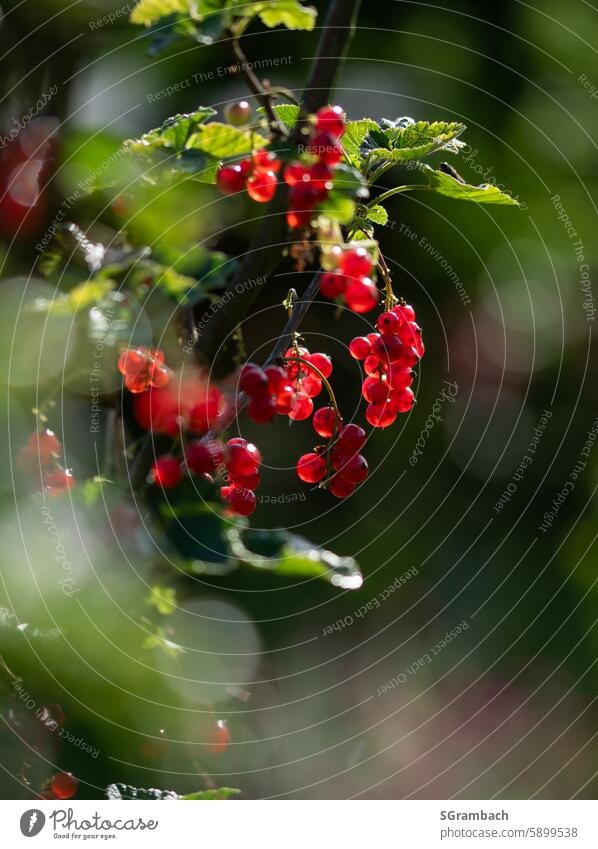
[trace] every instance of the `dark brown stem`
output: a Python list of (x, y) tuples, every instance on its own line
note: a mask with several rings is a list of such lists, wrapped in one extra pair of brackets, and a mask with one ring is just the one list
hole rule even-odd
[[(269, 204), (237, 273), (224, 295), (227, 299), (221, 309), (216, 312), (197, 340), (196, 350), (205, 363), (212, 363), (216, 354), (236, 326), (240, 324), (250, 310), (261, 290), (280, 261), (283, 250), (287, 243), (287, 229), (285, 215), (287, 200), (286, 186), (282, 184)], [(335, 79), (353, 34), (355, 19), (362, 0), (332, 0), (324, 26), (317, 53), (303, 96), (302, 114), (308, 114), (329, 103)], [(301, 140), (301, 121), (293, 135), (293, 142)]]
[(286, 128), (278, 119), (272, 105), (271, 96), (265, 89), (258, 77), (253, 71), (242, 49), (238, 38), (233, 36), (232, 43), (232, 49), (236, 59), (238, 60), (241, 71), (248, 87), (263, 107), (267, 116), (270, 127), (273, 133), (278, 136), (285, 136), (287, 132)]

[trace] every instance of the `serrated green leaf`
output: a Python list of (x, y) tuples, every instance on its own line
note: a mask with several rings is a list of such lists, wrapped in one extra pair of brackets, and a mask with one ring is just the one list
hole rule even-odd
[(226, 800), (238, 795), (242, 792), (238, 789), (225, 787), (218, 788), (201, 791), (178, 797), (183, 800)]
[(177, 114), (165, 120), (161, 126), (146, 133), (139, 138), (126, 141), (125, 148), (137, 154), (146, 155), (157, 149), (164, 148), (181, 152), (186, 148), (188, 140), (204, 121), (216, 114), (212, 107), (201, 107), (191, 113)]
[(385, 226), (388, 222), (388, 214), (386, 209), (380, 205), (376, 205), (368, 208), (366, 218), (375, 224)]
[[(293, 104), (279, 104), (273, 105), (273, 109), (278, 119), (284, 123), (288, 129), (292, 129), (296, 123), (299, 113), (299, 107)], [(264, 115), (265, 111), (263, 107), (259, 107), (257, 111), (259, 114)]]
[(163, 17), (176, 13), (189, 13), (189, 4), (188, 0), (139, 0), (135, 7), (131, 12), (130, 17), (131, 23), (147, 26), (153, 25)]
[(239, 128), (219, 122), (211, 122), (211, 123), (200, 126), (188, 141), (187, 148), (195, 150), (199, 150), (219, 160), (246, 154), (257, 148), (261, 148), (268, 143), (267, 139), (248, 129)]
[(73, 315), (84, 309), (93, 305), (104, 298), (114, 287), (114, 281), (108, 278), (100, 278), (86, 281), (76, 286), (67, 294), (51, 300), (38, 300), (36, 304), (37, 308), (50, 313), (60, 315)]
[(451, 198), (477, 202), (477, 203), (519, 206), (519, 202), (505, 192), (501, 191), (497, 186), (490, 184), (475, 186), (460, 182), (448, 174), (441, 171), (432, 169), (426, 166), (430, 187), (440, 194)]
[(402, 163), (420, 159), (434, 152), (446, 147), (464, 131), (466, 125), (456, 122), (449, 122), (439, 121), (433, 122), (419, 121), (409, 125), (371, 131), (369, 136), (373, 143), (365, 148), (368, 160), (379, 159), (394, 163)]
[(314, 28), (318, 10), (309, 6), (303, 6), (299, 0), (267, 0), (263, 2), (257, 2), (243, 5), (239, 7), (239, 15), (249, 18), (257, 16), (266, 26), (271, 28), (282, 25), (290, 29), (301, 30), (310, 30)]
[(161, 800), (173, 800), (181, 798), (175, 791), (167, 791), (163, 790), (138, 788), (128, 785), (120, 783), (110, 784), (106, 789), (106, 797), (111, 800), (150, 800), (154, 801)]
[(360, 166), (362, 159), (360, 148), (369, 132), (377, 129), (378, 125), (371, 119), (365, 118), (359, 120), (347, 122), (344, 133), (341, 139), (341, 144), (345, 154), (349, 161), (356, 167)]

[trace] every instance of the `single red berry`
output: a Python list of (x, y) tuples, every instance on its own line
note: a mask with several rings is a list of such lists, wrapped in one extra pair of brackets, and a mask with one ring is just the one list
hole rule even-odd
[(225, 720), (217, 720), (210, 730), (207, 736), (205, 747), (211, 755), (219, 755), (225, 753), (229, 746), (231, 741), (231, 734), (228, 725)]
[(339, 471), (342, 478), (352, 484), (357, 485), (363, 482), (367, 477), (369, 470), (368, 463), (362, 455), (358, 454), (349, 458)]
[(148, 356), (147, 351), (144, 347), (139, 347), (134, 349), (128, 349), (120, 354), (117, 365), (120, 372), (124, 375), (136, 375), (142, 373), (147, 368), (148, 362)]
[(345, 498), (352, 494), (356, 486), (343, 478), (340, 474), (336, 474), (331, 479), (328, 485), (328, 488), (331, 494), (340, 499)]
[(296, 469), (298, 477), (303, 481), (307, 483), (318, 483), (326, 477), (327, 467), (326, 462), (322, 456), (315, 453), (309, 453), (300, 457), (297, 463)]
[(58, 773), (53, 776), (50, 783), (50, 789), (56, 798), (62, 800), (66, 800), (72, 798), (76, 794), (78, 786), (78, 781), (71, 773), (65, 772), (67, 773)]
[(248, 124), (252, 116), (252, 109), (249, 103), (245, 100), (226, 105), (224, 109), (224, 115), (227, 122), (233, 126), (238, 127)]
[(306, 376), (301, 378), (300, 386), (301, 392), (308, 396), (310, 398), (314, 398), (318, 396), (322, 390), (322, 380), (314, 373), (309, 372)]
[(260, 366), (252, 363), (246, 363), (241, 370), (239, 378), (239, 388), (250, 396), (261, 395), (269, 388), (268, 376)]
[(389, 402), (390, 407), (397, 413), (405, 413), (412, 409), (415, 402), (414, 394), (410, 388), (407, 387), (399, 390), (393, 390), (390, 395)]
[(373, 345), (374, 354), (384, 363), (388, 365), (392, 363), (400, 362), (403, 358), (404, 352), (404, 346), (398, 336), (387, 334), (381, 334)]
[(340, 258), (339, 267), (341, 273), (354, 280), (359, 280), (370, 275), (373, 265), (371, 256), (367, 250), (361, 247), (357, 247), (344, 251)]
[(171, 378), (172, 374), (171, 370), (166, 366), (162, 364), (151, 364), (148, 369), (148, 384), (156, 388), (163, 388), (168, 384)]
[(410, 322), (415, 321), (416, 316), (415, 311), (411, 305), (405, 304), (399, 304), (394, 306), (392, 311), (396, 314), (402, 322)]
[(271, 365), (265, 368), (264, 372), (267, 378), (269, 392), (276, 395), (284, 389), (288, 382), (288, 377), (285, 370), (279, 366)]
[(241, 159), (237, 164), (240, 169), (242, 175), (245, 179), (249, 176), (253, 169), (253, 163), (251, 159)]
[(336, 165), (341, 161), (343, 153), (337, 139), (329, 133), (317, 133), (308, 144), (306, 149), (311, 153), (318, 157), (320, 161), (328, 165)]
[(303, 182), (304, 181), (308, 182), (310, 178), (309, 175), (309, 167), (305, 166), (299, 162), (292, 162), (286, 166), (283, 172), (283, 180), (290, 186), (294, 186)]
[(376, 286), (368, 277), (358, 280), (353, 280), (348, 283), (345, 294), (346, 302), (348, 307), (357, 313), (362, 314), (371, 310), (377, 305), (379, 298), (379, 292)]
[(207, 474), (214, 474), (223, 463), (223, 448), (220, 442), (216, 440), (209, 440), (205, 441), (195, 440), (189, 443), (186, 447), (185, 456), (187, 465), (192, 472), (198, 475)]
[(292, 407), (292, 404), (295, 393), (295, 389), (289, 384), (287, 384), (279, 391), (275, 398), (276, 412), (281, 415), (289, 415)]
[(57, 495), (68, 490), (74, 486), (76, 481), (71, 470), (69, 469), (57, 469), (47, 474), (45, 481), (47, 490), (50, 494)]
[(411, 368), (402, 366), (394, 363), (387, 372), (387, 379), (389, 384), (393, 390), (400, 390), (410, 386), (413, 381), (413, 372)]
[(264, 424), (270, 422), (276, 414), (277, 410), (275, 400), (269, 395), (258, 397), (251, 398), (246, 409), (248, 417), (257, 424)]
[(182, 472), (180, 462), (177, 458), (170, 454), (166, 454), (157, 458), (152, 467), (151, 474), (152, 482), (163, 487), (165, 489), (176, 487), (182, 480)]
[(230, 439), (225, 448), (224, 452), (226, 465), (232, 476), (253, 475), (263, 460), (257, 447), (253, 443), (239, 444)]
[[(204, 386), (196, 390), (196, 399), (190, 398), (187, 406), (188, 410), (188, 428), (195, 432), (204, 433), (217, 424), (219, 418), (225, 409), (225, 399), (219, 389), (214, 386), (208, 388)], [(188, 402), (185, 397), (182, 402)]]
[(382, 378), (378, 377), (367, 377), (364, 381), (362, 387), (362, 396), (369, 402), (374, 402), (383, 403), (388, 399), (391, 389), (384, 375)]
[(241, 476), (234, 478), (233, 482), (235, 486), (247, 489), (254, 491), (258, 488), (261, 482), (260, 476), (256, 471), (253, 475)]
[(333, 407), (322, 407), (315, 412), (312, 422), (315, 432), (320, 436), (324, 438), (331, 438), (337, 430), (338, 431), (342, 424), (342, 420), (336, 412)]
[(346, 453), (351, 454), (357, 453), (366, 445), (367, 437), (363, 428), (353, 423), (349, 423), (342, 428), (338, 436), (337, 445), (340, 450)]
[(149, 385), (148, 373), (145, 371), (138, 374), (129, 374), (125, 375), (124, 383), (127, 390), (133, 394), (139, 394), (146, 391)]
[(228, 195), (236, 194), (242, 191), (245, 185), (245, 178), (239, 165), (225, 166), (219, 169), (216, 179), (217, 186), (221, 193)]
[(314, 353), (306, 355), (305, 359), (319, 370), (324, 377), (328, 379), (331, 375), (333, 370), (332, 360), (328, 355), (321, 353)]
[(332, 299), (339, 297), (344, 294), (347, 286), (347, 279), (342, 275), (335, 272), (326, 272), (320, 276), (320, 291), (323, 296)]
[[(228, 488), (223, 486), (221, 493), (226, 501), (229, 508), (232, 512), (240, 516), (246, 517), (252, 514), (256, 508), (256, 498), (254, 492), (249, 489), (242, 487), (235, 486)], [(228, 490), (225, 496), (224, 490)]]
[(372, 354), (372, 345), (370, 341), (367, 337), (356, 337), (349, 343), (349, 352), (354, 359), (359, 360), (364, 360)]
[(38, 458), (41, 464), (48, 464), (53, 459), (59, 458), (62, 453), (62, 446), (60, 441), (51, 430), (47, 430), (31, 434), (27, 446), (28, 450)]
[(376, 323), (377, 328), (381, 334), (396, 334), (401, 326), (401, 320), (394, 312), (386, 311), (379, 316)]
[(345, 114), (341, 107), (337, 106), (328, 106), (320, 109), (316, 114), (316, 127), (318, 132), (328, 133), (337, 138), (341, 137), (345, 131)]
[(280, 170), (282, 164), (274, 152), (262, 148), (256, 151), (252, 155), (252, 159), (254, 167), (259, 170), (272, 171), (276, 173)]
[(379, 358), (377, 354), (372, 354), (365, 359), (364, 364), (364, 371), (369, 376), (378, 376), (388, 370), (388, 364)]
[(313, 403), (310, 397), (300, 392), (295, 392), (292, 399), (290, 411), (288, 415), (292, 420), (301, 421), (310, 417), (313, 411)]
[(247, 179), (247, 193), (255, 202), (265, 203), (269, 202), (274, 196), (276, 192), (277, 182), (276, 174), (272, 171), (265, 171), (257, 170)]
[(366, 408), (366, 418), (369, 424), (378, 428), (385, 428), (393, 424), (396, 419), (396, 413), (389, 402), (384, 403), (370, 403)]

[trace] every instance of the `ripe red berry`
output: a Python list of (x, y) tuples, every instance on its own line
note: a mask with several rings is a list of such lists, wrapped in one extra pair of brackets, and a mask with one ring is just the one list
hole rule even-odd
[(229, 746), (231, 741), (231, 734), (227, 723), (223, 720), (217, 720), (210, 730), (206, 740), (205, 746), (211, 755), (219, 755), (225, 753)]
[(372, 354), (365, 359), (364, 364), (364, 371), (369, 376), (378, 376), (388, 370), (388, 363), (384, 363), (376, 354)]
[(328, 106), (320, 109), (316, 114), (316, 127), (318, 132), (328, 133), (339, 139), (345, 131), (345, 115), (340, 106)]
[(274, 152), (262, 148), (256, 151), (252, 155), (252, 161), (255, 168), (259, 170), (271, 171), (277, 173), (280, 169), (282, 164)]
[(74, 486), (76, 481), (71, 470), (69, 469), (56, 469), (46, 475), (45, 481), (47, 493), (54, 495), (58, 495), (68, 490)]
[(265, 368), (264, 372), (267, 378), (269, 392), (275, 395), (284, 390), (288, 382), (288, 378), (285, 370), (279, 366), (270, 365)]
[(251, 119), (252, 113), (252, 109), (249, 103), (245, 100), (226, 105), (224, 109), (224, 115), (227, 122), (233, 126), (238, 127), (246, 125)]
[(31, 434), (25, 449), (26, 453), (39, 460), (42, 465), (50, 463), (52, 459), (59, 458), (62, 453), (62, 446), (60, 441), (51, 430), (47, 429), (43, 431)]
[(148, 360), (146, 349), (139, 347), (140, 348), (131, 349), (124, 351), (120, 354), (117, 364), (118, 369), (124, 376), (131, 375), (138, 375), (147, 368)]
[(163, 388), (168, 384), (171, 378), (172, 374), (171, 370), (165, 365), (157, 363), (151, 363), (148, 368), (148, 384), (156, 388)]
[(332, 299), (339, 297), (344, 294), (347, 284), (347, 280), (343, 275), (333, 272), (325, 272), (320, 279), (320, 291), (323, 296)]
[(261, 480), (260, 476), (256, 471), (254, 474), (246, 476), (240, 476), (233, 479), (233, 482), (235, 486), (248, 489), (254, 491), (259, 487)]
[(387, 373), (387, 379), (389, 384), (393, 390), (399, 390), (410, 386), (413, 381), (413, 373), (410, 367), (404, 367), (399, 364), (392, 364)]
[(185, 455), (187, 465), (192, 472), (198, 475), (207, 474), (214, 474), (223, 463), (223, 448), (220, 442), (216, 440), (210, 440), (206, 441), (194, 440), (187, 445)]
[(346, 250), (340, 257), (339, 266), (340, 271), (350, 279), (357, 280), (368, 276), (371, 272), (373, 264), (372, 259), (368, 251), (361, 247)]
[(408, 387), (396, 390), (390, 393), (389, 404), (393, 411), (399, 413), (405, 413), (412, 409), (415, 402), (415, 398), (412, 390)]
[(292, 398), (289, 415), (289, 418), (296, 421), (301, 421), (310, 417), (313, 411), (313, 403), (310, 397), (305, 394), (299, 392), (295, 392)]
[(290, 413), (295, 392), (295, 389), (289, 384), (287, 384), (279, 391), (275, 398), (275, 404), (277, 413), (281, 415), (287, 415)]
[(221, 494), (231, 511), (240, 516), (246, 517), (252, 514), (256, 508), (256, 498), (254, 492), (247, 488), (236, 486), (230, 487), (221, 487)]
[(50, 790), (57, 799), (64, 800), (70, 799), (76, 794), (78, 786), (78, 781), (71, 773), (65, 772), (67, 773), (58, 773), (53, 776), (50, 783)]
[(216, 179), (217, 186), (221, 193), (228, 195), (236, 194), (243, 190), (245, 183), (245, 177), (239, 164), (231, 166), (225, 166), (219, 169)]
[(415, 311), (411, 305), (405, 304), (399, 304), (394, 306), (392, 311), (397, 315), (402, 322), (411, 322), (416, 320)]
[(274, 196), (276, 192), (277, 182), (276, 174), (272, 171), (267, 171), (255, 170), (252, 175), (247, 180), (247, 193), (255, 202), (265, 203), (269, 202)]
[(261, 463), (262, 459), (260, 452), (254, 444), (250, 443), (243, 444), (231, 439), (225, 447), (224, 455), (227, 468), (233, 477), (249, 475), (253, 475)]
[(328, 165), (336, 165), (341, 161), (343, 153), (341, 148), (336, 138), (329, 133), (317, 133), (311, 140), (307, 146), (308, 151), (318, 157), (320, 161)]
[(372, 345), (370, 341), (367, 337), (356, 337), (349, 343), (349, 352), (354, 359), (359, 360), (364, 360), (372, 354)]
[(328, 355), (321, 353), (306, 354), (305, 359), (319, 370), (325, 378), (329, 378), (331, 375), (333, 370), (332, 361)]
[(165, 489), (176, 487), (182, 480), (182, 472), (179, 460), (171, 454), (166, 454), (157, 458), (152, 467), (151, 474), (152, 482), (163, 487)]
[(324, 162), (317, 162), (309, 168), (308, 174), (309, 180), (309, 186), (313, 193), (313, 198), (315, 202), (320, 202), (324, 200), (333, 187), (332, 178), (332, 171)]
[(402, 361), (404, 354), (404, 345), (397, 336), (388, 334), (381, 334), (372, 347), (375, 355), (377, 355), (380, 360), (387, 365)]
[(345, 498), (352, 494), (356, 486), (338, 474), (336, 474), (331, 479), (328, 485), (329, 490), (331, 494), (340, 499)]
[(285, 168), (283, 172), (283, 180), (290, 186), (294, 186), (301, 183), (305, 180), (306, 182), (309, 181), (309, 168), (298, 162), (290, 162)]
[(374, 403), (367, 405), (365, 414), (368, 423), (374, 427), (381, 428), (385, 428), (393, 424), (396, 419), (396, 413), (389, 402), (383, 403)]
[(363, 482), (367, 477), (369, 469), (366, 459), (362, 455), (358, 454), (347, 459), (346, 463), (340, 468), (339, 473), (342, 478), (352, 484), (357, 485)]
[(242, 367), (239, 379), (239, 386), (241, 390), (251, 396), (257, 395), (261, 395), (269, 388), (268, 375), (258, 365), (251, 363), (247, 363)]
[(312, 422), (315, 432), (320, 436), (327, 439), (332, 437), (342, 424), (342, 420), (335, 411), (333, 407), (322, 407), (315, 412)]
[(322, 456), (315, 453), (308, 453), (299, 458), (296, 468), (297, 474), (300, 479), (307, 483), (317, 483), (324, 479), (326, 475), (327, 469), (326, 461)]
[(300, 383), (301, 391), (310, 398), (314, 398), (318, 396), (322, 390), (322, 380), (314, 373), (310, 373), (303, 377), (302, 376)]
[(247, 414), (250, 419), (256, 423), (263, 424), (270, 422), (277, 413), (276, 401), (269, 395), (261, 397), (255, 397), (250, 400), (247, 406)]
[(338, 436), (337, 445), (339, 450), (348, 454), (358, 453), (366, 444), (367, 438), (365, 431), (359, 426), (353, 423), (349, 423), (342, 428)]
[(401, 326), (401, 320), (394, 312), (390, 311), (382, 312), (378, 318), (376, 324), (377, 328), (381, 334), (396, 334)]
[(362, 387), (362, 396), (369, 402), (374, 402), (383, 403), (388, 399), (391, 389), (385, 377), (367, 377), (364, 381)]
[(379, 297), (379, 292), (376, 286), (368, 277), (358, 280), (353, 280), (348, 283), (345, 294), (347, 306), (354, 311), (360, 314), (370, 311), (377, 305)]

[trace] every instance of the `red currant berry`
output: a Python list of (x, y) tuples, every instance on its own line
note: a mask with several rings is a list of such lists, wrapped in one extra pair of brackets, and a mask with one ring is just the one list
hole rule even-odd
[(359, 452), (366, 444), (367, 438), (365, 431), (359, 426), (353, 423), (349, 423), (342, 428), (338, 436), (337, 444), (338, 450), (351, 455)]
[(357, 485), (361, 483), (367, 478), (369, 469), (366, 459), (362, 455), (357, 454), (347, 460), (346, 464), (343, 465), (339, 472), (340, 476), (345, 480), (352, 484)]
[(187, 445), (185, 455), (187, 465), (192, 472), (198, 475), (207, 474), (212, 474), (218, 470), (223, 462), (223, 449), (221, 443), (215, 440), (202, 441), (198, 440), (194, 440)]
[(315, 432), (320, 436), (327, 439), (332, 437), (336, 431), (338, 431), (342, 424), (342, 420), (336, 412), (333, 407), (322, 407), (315, 412), (312, 422)]
[(290, 186), (300, 185), (304, 180), (309, 181), (309, 168), (298, 162), (292, 162), (286, 166), (283, 172), (283, 178), (286, 184)]
[(234, 485), (238, 487), (245, 488), (254, 491), (259, 487), (261, 480), (260, 476), (256, 471), (254, 474), (246, 476), (242, 476), (234, 478)]
[(331, 494), (340, 499), (345, 498), (352, 494), (355, 488), (355, 485), (351, 483), (338, 474), (332, 477), (328, 485), (329, 490)]
[(345, 294), (347, 306), (354, 311), (360, 314), (370, 311), (377, 305), (379, 298), (379, 292), (376, 286), (368, 277), (358, 280), (353, 280), (348, 283)]
[(397, 304), (392, 310), (402, 322), (411, 322), (416, 320), (415, 311), (411, 305), (405, 304)]
[(395, 390), (390, 394), (389, 403), (392, 409), (397, 413), (405, 413), (412, 409), (415, 402), (415, 398), (412, 391), (408, 386), (405, 389)]
[(146, 391), (149, 385), (148, 375), (146, 371), (139, 374), (127, 374), (124, 381), (126, 389), (133, 394), (139, 394)]
[(349, 352), (354, 359), (359, 360), (364, 360), (372, 354), (372, 345), (370, 341), (367, 337), (356, 337), (349, 343)]
[(400, 390), (410, 386), (413, 381), (413, 372), (411, 368), (393, 364), (387, 372), (387, 380), (393, 390)]
[(148, 358), (146, 349), (139, 347), (140, 348), (130, 349), (122, 352), (118, 360), (117, 366), (122, 375), (137, 375), (146, 370), (148, 362)]
[(287, 384), (279, 391), (275, 398), (276, 412), (281, 415), (289, 415), (292, 407), (292, 404), (295, 393), (295, 389), (289, 384)]
[[(190, 407), (188, 411), (188, 426), (190, 430), (201, 433), (205, 432), (215, 425), (225, 408), (224, 398), (220, 390), (215, 387), (206, 388), (204, 386), (200, 391), (198, 399)], [(179, 418), (182, 412), (179, 409)]]
[(339, 139), (345, 131), (345, 115), (340, 106), (328, 106), (320, 109), (316, 114), (316, 127), (318, 132), (328, 133)]
[(244, 126), (250, 122), (252, 115), (252, 109), (250, 105), (247, 101), (238, 101), (238, 102), (226, 105), (224, 109), (224, 115), (227, 122), (233, 126), (238, 127)]
[(247, 193), (255, 202), (265, 203), (269, 202), (274, 196), (276, 192), (277, 182), (276, 174), (272, 171), (254, 171), (252, 176), (247, 179)]
[(41, 464), (48, 464), (54, 459), (60, 457), (62, 453), (62, 444), (52, 431), (47, 429), (37, 433), (31, 434), (27, 446), (28, 450), (36, 456)]
[(374, 354), (384, 363), (388, 365), (392, 363), (400, 362), (403, 358), (404, 352), (404, 348), (403, 344), (397, 336), (386, 334), (379, 336), (373, 346)]
[(362, 387), (362, 396), (369, 402), (383, 403), (388, 399), (391, 389), (385, 378), (368, 377), (364, 381)]
[(162, 388), (168, 384), (171, 378), (172, 374), (171, 370), (166, 366), (162, 364), (151, 364), (148, 369), (148, 384), (156, 388)]
[(314, 200), (317, 202), (324, 200), (333, 187), (332, 178), (332, 171), (324, 162), (318, 162), (310, 167), (308, 173), (310, 187), (314, 194)]
[(312, 365), (319, 370), (325, 378), (329, 378), (331, 375), (333, 370), (332, 361), (328, 355), (321, 353), (314, 353), (306, 355), (305, 359)]
[(277, 173), (280, 169), (282, 164), (274, 152), (263, 149), (253, 152), (252, 159), (254, 167), (259, 170), (270, 171)]
[(50, 790), (57, 799), (64, 800), (70, 799), (76, 794), (78, 786), (78, 781), (72, 774), (67, 772), (68, 773), (58, 773), (53, 776), (50, 783)]
[(318, 157), (319, 161), (329, 165), (336, 165), (341, 161), (343, 153), (341, 148), (336, 138), (329, 133), (317, 133), (312, 139), (307, 146), (307, 151)]
[(257, 364), (247, 363), (242, 367), (239, 379), (239, 388), (250, 396), (261, 395), (269, 388), (269, 384), (268, 377), (264, 371)]
[(295, 392), (292, 399), (290, 411), (288, 415), (292, 420), (301, 421), (310, 417), (313, 411), (313, 403), (310, 397), (305, 394), (299, 392)]
[(264, 372), (267, 378), (269, 392), (275, 395), (284, 390), (288, 382), (288, 377), (286, 372), (283, 368), (273, 365), (265, 367)]
[(380, 376), (380, 374), (388, 370), (388, 364), (383, 362), (376, 354), (372, 354), (365, 359), (364, 364), (364, 370), (367, 375), (373, 377)]
[(371, 272), (373, 264), (372, 259), (368, 251), (361, 247), (350, 249), (344, 252), (340, 258), (339, 267), (341, 273), (354, 280), (358, 280), (365, 277), (368, 277)]
[(255, 445), (251, 443), (242, 444), (236, 443), (234, 440), (230, 440), (225, 447), (225, 459), (227, 468), (233, 477), (250, 475), (254, 474), (256, 470), (262, 461), (261, 454)]
[(256, 508), (256, 498), (254, 492), (244, 487), (233, 486), (231, 487), (222, 487), (221, 494), (226, 501), (230, 510), (237, 515), (246, 517), (252, 514)]
[(401, 320), (394, 312), (386, 311), (379, 316), (376, 323), (377, 328), (381, 334), (396, 334), (401, 326)]
[(385, 428), (393, 424), (396, 419), (396, 414), (389, 402), (385, 403), (370, 403), (366, 408), (365, 414), (368, 423), (374, 427), (381, 428)]
[(213, 727), (211, 728), (207, 738), (205, 746), (211, 755), (219, 755), (225, 753), (229, 746), (231, 741), (231, 734), (227, 723), (223, 720), (217, 720)]
[(277, 411), (275, 400), (269, 395), (262, 397), (255, 397), (250, 400), (247, 406), (247, 414), (250, 419), (256, 423), (260, 424), (264, 424), (272, 421)]
[(339, 297), (345, 293), (348, 280), (343, 276), (334, 272), (325, 272), (320, 279), (320, 291), (323, 296), (332, 299)]
[(314, 373), (309, 373), (308, 375), (302, 378), (300, 384), (302, 392), (310, 398), (314, 398), (318, 396), (322, 390), (322, 380)]
[(163, 487), (165, 489), (176, 487), (182, 480), (182, 472), (180, 463), (178, 459), (172, 455), (166, 454), (157, 458), (151, 470), (151, 476), (152, 482)]
[(299, 479), (307, 483), (318, 483), (326, 477), (327, 467), (326, 462), (322, 456), (315, 453), (308, 453), (299, 458), (296, 468)]
[(242, 191), (245, 185), (245, 178), (239, 165), (225, 166), (219, 169), (216, 179), (217, 186), (221, 193), (227, 195), (231, 195), (236, 194)]
[(76, 481), (71, 470), (69, 469), (58, 469), (47, 474), (45, 481), (47, 490), (50, 494), (57, 495), (62, 493), (68, 490), (74, 486)]

